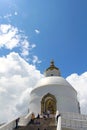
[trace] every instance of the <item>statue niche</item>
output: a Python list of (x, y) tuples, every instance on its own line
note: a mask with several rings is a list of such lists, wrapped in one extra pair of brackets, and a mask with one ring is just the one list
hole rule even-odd
[(42, 98), (41, 105), (41, 113), (46, 112), (46, 114), (48, 110), (49, 110), (51, 114), (55, 114), (56, 112), (56, 100), (55, 96), (49, 93), (47, 94)]

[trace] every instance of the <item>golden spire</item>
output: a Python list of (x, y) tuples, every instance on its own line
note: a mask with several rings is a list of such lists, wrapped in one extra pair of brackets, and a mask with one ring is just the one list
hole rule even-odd
[(59, 68), (56, 67), (54, 63), (54, 60), (51, 60), (50, 62), (50, 66), (46, 69), (44, 75), (46, 76), (44, 77), (55, 76), (60, 76), (60, 72)]
[(50, 66), (47, 70), (51, 69), (50, 70), (56, 69), (59, 70), (57, 69), (59, 68), (55, 67), (54, 62), (54, 60), (51, 60), (50, 65)]
[(50, 67), (54, 67), (54, 60), (51, 60), (50, 65)]

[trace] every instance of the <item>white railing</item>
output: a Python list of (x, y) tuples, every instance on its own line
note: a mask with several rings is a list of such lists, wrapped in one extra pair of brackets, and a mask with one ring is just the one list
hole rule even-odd
[(59, 116), (57, 126), (57, 130), (61, 130), (61, 116)]
[(62, 126), (62, 127), (69, 128), (87, 128), (87, 121), (77, 120), (66, 119), (62, 118), (62, 124), (61, 122)]
[(80, 114), (76, 113), (64, 112), (66, 113), (61, 113), (62, 117), (66, 119), (76, 119), (83, 120), (87, 120), (87, 115)]
[(31, 113), (28, 114), (28, 115), (20, 117), (20, 119), (18, 125), (21, 126), (26, 126), (29, 122), (31, 119)]
[(83, 115), (76, 113), (70, 113), (66, 112), (68, 113), (61, 113), (61, 118), (62, 116), (61, 123), (62, 127), (71, 128), (86, 128), (87, 130), (87, 115)]
[(15, 120), (9, 122), (1, 126), (0, 125), (0, 130), (13, 130), (14, 127), (15, 129), (16, 125), (16, 120), (15, 122), (16, 118)]
[[(1, 126), (0, 125), (0, 130), (13, 130), (16, 126), (16, 119), (15, 119), (11, 121)], [(18, 124), (20, 126), (26, 126), (29, 122), (31, 118), (31, 113), (28, 114), (28, 115), (20, 117)]]

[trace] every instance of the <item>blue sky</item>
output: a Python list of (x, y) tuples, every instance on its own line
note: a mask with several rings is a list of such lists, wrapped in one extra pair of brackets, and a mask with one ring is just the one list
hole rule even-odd
[(38, 0), (4, 0), (0, 2), (0, 123), (10, 120), (23, 114), (28, 110), (29, 102), (29, 95), (30, 91), (34, 88), (36, 84), (43, 76), (44, 71), (50, 64), (51, 59), (54, 59), (56, 67), (59, 67), (63, 77), (75, 88), (78, 93), (78, 99), (80, 103), (82, 113), (87, 113), (87, 92), (85, 91), (87, 88), (87, 62), (86, 58), (87, 48), (87, 36), (86, 38), (87, 32), (87, 0), (42, 0), (44, 1)]
[[(0, 6), (0, 15), (1, 17), (0, 24), (10, 24), (15, 27), (17, 27), (20, 31), (21, 29), (28, 38), (28, 40), (32, 45), (32, 43), (36, 44), (36, 48), (31, 53), (38, 56), (38, 57), (42, 62), (36, 67), (43, 73), (44, 69), (49, 66), (50, 59), (54, 59), (55, 63), (60, 69), (63, 76), (65, 77), (75, 72), (79, 74), (80, 74), (85, 71), (86, 71), (86, 64), (87, 66), (86, 58), (87, 40), (86, 36), (87, 22), (87, 7), (86, 9), (87, 2), (86, 0), (82, 1), (82, 0), (43, 0), (45, 1), (37, 0), (18, 0), (20, 1), (15, 0), (11, 1), (12, 0), (2, 0)], [(7, 53), (9, 53), (9, 51), (4, 48), (0, 50), (3, 55)], [(39, 30), (39, 33), (35, 33), (35, 30)]]

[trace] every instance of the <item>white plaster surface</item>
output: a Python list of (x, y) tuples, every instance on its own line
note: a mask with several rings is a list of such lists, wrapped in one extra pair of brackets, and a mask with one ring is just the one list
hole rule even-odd
[(29, 107), (30, 111), (35, 112), (35, 114), (37, 114), (41, 112), (41, 101), (44, 95), (48, 94), (49, 93), (55, 96), (55, 97), (57, 101), (57, 110), (59, 110), (61, 112), (70, 112), (79, 113), (78, 104), (77, 96), (77, 92), (74, 89), (64, 78), (57, 76), (52, 76), (50, 77), (46, 77), (39, 81), (39, 83), (37, 84), (35, 89), (33, 89), (30, 95), (31, 98)]

